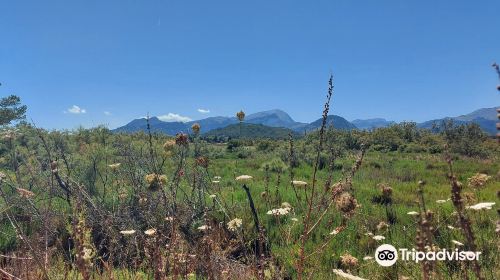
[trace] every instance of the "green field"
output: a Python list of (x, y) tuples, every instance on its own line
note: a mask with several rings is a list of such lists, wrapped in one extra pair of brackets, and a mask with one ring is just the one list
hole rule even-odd
[[(271, 140), (233, 139), (226, 143), (211, 143), (198, 136), (170, 138), (159, 134), (114, 134), (103, 128), (65, 132), (48, 132), (20, 124), (16, 129), (5, 130), (1, 148), (2, 186), (0, 250), (4, 272), (25, 279), (180, 279), (184, 278), (247, 279), (332, 279), (334, 268), (367, 279), (419, 279), (426, 275), (438, 279), (477, 278), (471, 262), (445, 261), (423, 265), (408, 261), (398, 261), (393, 267), (383, 268), (372, 258), (377, 247), (385, 242), (399, 248), (416, 248), (428, 246), (429, 250), (477, 247), (482, 253), (479, 263), (482, 277), (493, 279), (499, 277), (499, 246), (496, 208), (483, 210), (461, 209), (471, 223), (474, 239), (472, 243), (466, 238), (453, 203), (447, 158), (451, 159), (453, 173), (462, 184), (460, 192), (465, 206), (486, 202), (497, 202), (500, 183), (498, 146), (494, 140), (486, 138), (472, 138), (462, 126), (436, 135), (410, 126), (400, 125), (369, 132), (325, 130), (321, 149), (318, 154), (320, 133), (316, 132), (295, 140)], [(243, 184), (248, 187), (259, 225), (258, 229)], [(424, 225), (418, 216), (407, 213), (424, 211), (428, 210)], [(250, 175), (252, 179), (238, 180), (240, 175)], [(291, 184), (292, 179), (308, 185)], [(241, 224), (228, 222), (234, 219), (241, 219)], [(356, 161), (362, 165), (352, 171)]]

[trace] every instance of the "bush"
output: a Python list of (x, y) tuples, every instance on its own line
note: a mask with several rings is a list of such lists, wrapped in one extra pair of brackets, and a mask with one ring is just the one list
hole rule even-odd
[(262, 164), (261, 167), (262, 170), (265, 170), (267, 165), (271, 172), (274, 172), (281, 173), (288, 169), (288, 167), (282, 160), (278, 158), (275, 158), (271, 160)]

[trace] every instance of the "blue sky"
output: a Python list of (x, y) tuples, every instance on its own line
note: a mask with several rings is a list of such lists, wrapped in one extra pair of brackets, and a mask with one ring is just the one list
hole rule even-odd
[[(284, 109), (297, 121), (310, 122), (320, 117), (329, 74), (334, 73), (336, 83), (331, 112), (349, 119), (381, 117), (393, 120), (424, 120), (467, 113), (479, 108), (497, 106), (500, 100), (495, 88), (498, 80), (491, 66), (494, 60), (500, 60), (500, 0), (470, 1), (381, 1), (325, 1), (259, 1), (188, 1), (126, 1), (66, 1), (1, 1), (0, 22), (0, 96), (16, 93), (29, 108), (28, 117), (38, 125), (47, 128), (73, 128), (79, 125), (90, 126), (106, 123), (111, 129), (145, 114), (196, 119), (220, 115), (232, 115), (241, 108), (249, 113), (276, 108)], [(198, 109), (211, 111), (201, 114)]]

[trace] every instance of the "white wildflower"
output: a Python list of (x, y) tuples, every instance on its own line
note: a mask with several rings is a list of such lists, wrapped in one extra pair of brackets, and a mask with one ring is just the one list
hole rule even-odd
[(341, 231), (337, 228), (331, 232), (330, 231), (330, 235), (336, 235)]
[(236, 177), (236, 181), (247, 181), (253, 179), (253, 177), (249, 175), (239, 175), (241, 176)]
[(350, 280), (366, 280), (366, 279), (347, 273), (340, 269), (333, 269), (333, 273), (340, 277)]
[(466, 209), (479, 210), (489, 210), (493, 208), (491, 207), (497, 203), (494, 202), (483, 202), (471, 206), (467, 206)]
[(200, 226), (196, 229), (203, 231), (208, 230), (210, 227), (207, 225), (203, 225), (201, 226)]
[(287, 202), (283, 202), (281, 205), (282, 208), (292, 209), (292, 208), (291, 204)]
[(308, 185), (308, 183), (304, 181), (297, 180), (293, 180), (292, 183), (294, 186), (299, 187), (304, 187)]
[(108, 167), (114, 170), (118, 169), (120, 167), (121, 163), (115, 163), (113, 164), (109, 164)]
[(276, 208), (278, 209), (273, 209), (268, 211), (267, 213), (268, 215), (281, 216), (289, 214), (290, 209), (288, 208)]
[(380, 235), (376, 235), (371, 238), (375, 239), (373, 240), (380, 241), (385, 239), (385, 237)]
[(92, 252), (93, 252), (91, 248), (83, 248), (83, 254), (82, 258), (85, 260), (90, 260), (92, 257)]
[(415, 216), (419, 215), (419, 213), (415, 211), (411, 211), (411, 212), (406, 213), (411, 216)]
[(456, 240), (452, 240), (451, 242), (456, 245), (459, 246), (464, 246), (464, 244)]
[(133, 230), (123, 230), (119, 232), (123, 235), (131, 235), (135, 233), (137, 231)]
[(149, 229), (143, 232), (147, 235), (150, 236), (157, 234), (156, 233), (156, 229), (152, 228), (153, 229)]
[(227, 225), (228, 229), (232, 231), (236, 231), (238, 229), (242, 226), (242, 219), (236, 218), (227, 223)]

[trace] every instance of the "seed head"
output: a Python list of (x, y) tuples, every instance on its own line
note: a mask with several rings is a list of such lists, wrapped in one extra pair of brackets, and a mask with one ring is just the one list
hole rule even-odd
[(342, 211), (343, 213), (348, 215), (353, 213), (353, 212), (358, 206), (357, 200), (349, 193), (348, 192), (344, 192), (339, 196), (335, 199), (335, 204), (338, 210)]
[(153, 191), (157, 190), (166, 185), (168, 180), (167, 176), (162, 174), (157, 174), (153, 173), (145, 176), (145, 180), (148, 185), (149, 185), (149, 189)]
[(242, 122), (243, 122), (243, 121), (245, 117), (245, 113), (241, 110), (242, 111), (239, 111), (236, 115), (239, 121)]
[(207, 157), (199, 156), (201, 157), (196, 158), (196, 164), (201, 167), (206, 168), (208, 168), (209, 160)]
[(187, 146), (189, 141), (187, 135), (183, 133), (178, 133), (177, 135), (176, 133), (175, 143), (179, 146)]
[(175, 149), (176, 141), (172, 139), (168, 140), (164, 143), (163, 148), (165, 152), (165, 153), (170, 154)]
[(194, 123), (191, 128), (195, 135), (196, 133), (196, 135), (199, 134), (200, 130), (201, 127), (199, 123)]
[(358, 265), (358, 259), (347, 253), (340, 257), (342, 266), (347, 269), (351, 269), (357, 267)]

